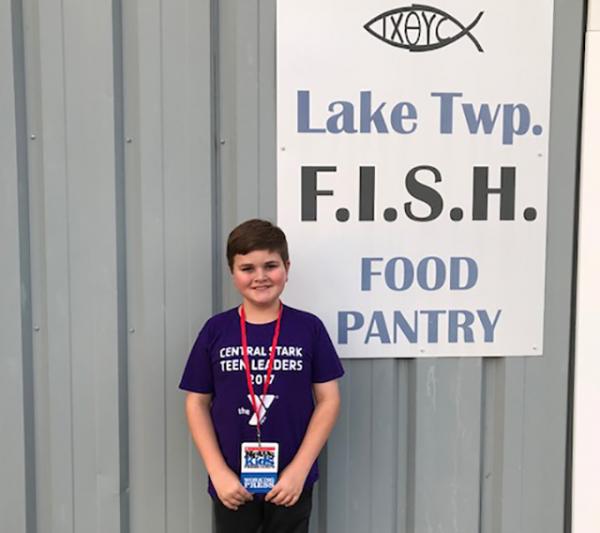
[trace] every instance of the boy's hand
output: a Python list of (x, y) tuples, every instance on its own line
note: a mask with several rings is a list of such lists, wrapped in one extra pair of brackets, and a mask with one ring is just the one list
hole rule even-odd
[(303, 489), (307, 474), (290, 464), (284, 469), (272, 490), (266, 495), (265, 500), (276, 505), (281, 505), (289, 507), (295, 504), (298, 500)]
[(232, 510), (237, 510), (239, 506), (253, 499), (253, 495), (246, 490), (241, 484), (235, 473), (228, 468), (224, 468), (211, 477), (212, 482), (219, 498), (226, 507)]

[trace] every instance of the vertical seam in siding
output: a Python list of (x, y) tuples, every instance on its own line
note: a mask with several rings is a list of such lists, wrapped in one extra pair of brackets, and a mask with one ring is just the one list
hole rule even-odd
[(263, 195), (262, 193), (265, 182), (262, 175), (260, 163), (261, 161), (261, 141), (260, 130), (261, 120), (260, 97), (261, 88), (260, 79), (261, 70), (260, 51), (260, 40), (261, 32), (260, 21), (261, 17), (259, 0), (256, 0), (254, 11), (256, 14), (256, 88), (256, 171), (258, 184), (256, 202), (256, 213), (260, 218), (262, 215), (262, 204), (261, 199)]
[(163, 344), (162, 348), (163, 414), (163, 467), (164, 471), (163, 488), (163, 531), (168, 532), (168, 511), (167, 506), (168, 502), (167, 461), (167, 447), (168, 441), (166, 427), (167, 399), (167, 366), (166, 362), (167, 346), (167, 316), (166, 303), (167, 299), (166, 260), (166, 210), (165, 187), (165, 144), (164, 125), (165, 121), (164, 80), (164, 20), (163, 1), (159, 0), (159, 58), (160, 112), (160, 172), (161, 194), (161, 213), (162, 277), (162, 338)]
[[(525, 449), (525, 436), (526, 432), (525, 427), (525, 423), (527, 407), (527, 361), (524, 362), (522, 373), (522, 385), (523, 397), (522, 410), (520, 434), (521, 438), (520, 449), (520, 460), (521, 464), (524, 464)], [(524, 478), (524, 474), (525, 468), (521, 468), (519, 474), (519, 493), (520, 497), (518, 513), (519, 517), (518, 523), (519, 525), (519, 531), (522, 531), (523, 525), (523, 500)]]
[(122, 0), (112, 0), (113, 36), (113, 67), (115, 170), (116, 260), (117, 285), (118, 391), (118, 431), (119, 453), (119, 520), (121, 533), (130, 533), (129, 463), (129, 412), (128, 389), (128, 365), (127, 310), (128, 306), (127, 291), (126, 217), (125, 166), (124, 139), (124, 92), (123, 55), (123, 29)]
[(407, 369), (408, 389), (407, 430), (408, 434), (407, 441), (407, 455), (406, 453), (407, 469), (406, 488), (407, 494), (405, 523), (405, 530), (411, 533), (415, 531), (416, 483), (416, 427), (417, 421), (416, 417), (417, 407), (416, 390), (417, 370), (418, 360), (412, 359), (408, 361)]
[[(350, 403), (348, 399), (348, 412), (347, 416), (348, 422), (346, 425), (346, 435), (345, 444), (346, 448), (345, 457), (346, 462), (344, 472), (345, 477), (352, 471), (350, 457), (351, 430), (352, 420), (352, 414), (350, 411)], [(344, 483), (344, 509), (349, 509), (349, 492), (350, 490), (349, 483)], [(353, 372), (348, 372), (346, 375), (347, 389), (347, 397), (351, 396), (352, 384), (352, 378)], [(350, 531), (348, 524), (349, 512), (344, 512), (344, 524), (345, 528), (344, 531)]]
[(398, 373), (401, 367), (401, 363), (397, 360), (393, 360), (393, 395), (394, 415), (392, 424), (393, 447), (392, 451), (393, 463), (393, 483), (392, 487), (395, 504), (392, 507), (392, 525), (393, 531), (399, 531), (398, 524), (398, 493), (399, 481), (398, 477), (399, 469), (399, 454), (397, 453), (399, 449), (399, 411), (400, 407), (399, 386), (399, 378)]
[(587, 27), (588, 1), (584, 0), (582, 14), (581, 41), (580, 50), (581, 48), (579, 71), (580, 71), (579, 84), (576, 151), (575, 166), (575, 182), (573, 228), (573, 235), (571, 293), (571, 312), (570, 321), (567, 406), (566, 450), (565, 471), (565, 485), (564, 524), (563, 528), (565, 533), (571, 533), (572, 525), (572, 498), (573, 464), (573, 434), (574, 414), (576, 334), (577, 284), (578, 265), (580, 189), (581, 157), (584, 83), (585, 75), (585, 50)]
[[(369, 380), (371, 392), (369, 410), (370, 418), (369, 422), (370, 426), (369, 451), (369, 467), (370, 473), (369, 477), (370, 487), (369, 487), (371, 495), (375, 495), (374, 486), (375, 485), (373, 476), (374, 472), (374, 456), (373, 435), (375, 435), (374, 410), (374, 390), (378, 390), (374, 382), (374, 365), (377, 363), (373, 360), (368, 361), (370, 375)], [(369, 514), (368, 521), (369, 527), (373, 527), (373, 501), (372, 500), (368, 502)]]
[(482, 358), (481, 363), (481, 370), (480, 409), (480, 425), (479, 462), (479, 481), (478, 524), (477, 532), (483, 533), (484, 494), (485, 476), (485, 452), (486, 440), (485, 422), (487, 411), (487, 403), (486, 398), (488, 387), (487, 379), (490, 365), (486, 360), (486, 358)]
[[(75, 467), (76, 469), (74, 454), (75, 449), (73, 398), (73, 386), (74, 380), (72, 360), (73, 349), (72, 344), (72, 312), (71, 259), (71, 250), (69, 176), (68, 122), (66, 60), (65, 27), (64, 23), (65, 17), (64, 0), (60, 0), (60, 41), (62, 89), (63, 116), (64, 146), (63, 144), (65, 166), (64, 185), (65, 209), (66, 273), (67, 285), (66, 289), (67, 313), (67, 336), (68, 352), (66, 356), (68, 367), (68, 386), (66, 395), (68, 403), (69, 431), (69, 440), (70, 448), (68, 452), (70, 471), (70, 511), (71, 532), (76, 531), (75, 522)], [(58, 518), (52, 517), (51, 529), (58, 522)]]
[(67, 322), (68, 348), (69, 381), (68, 388), (70, 443), (69, 457), (71, 461), (71, 531), (76, 532), (75, 515), (75, 467), (74, 452), (75, 448), (73, 399), (73, 386), (74, 380), (72, 358), (73, 351), (72, 340), (72, 296), (71, 273), (71, 231), (70, 216), (69, 175), (68, 122), (66, 60), (65, 29), (64, 24), (65, 17), (64, 0), (60, 0), (62, 72), (62, 98), (64, 103), (63, 130), (65, 132), (64, 143), (65, 178), (65, 199), (66, 245), (67, 283), (68, 318)]
[(210, 89), (211, 115), (210, 119), (211, 152), (211, 188), (212, 210), (211, 216), (212, 224), (212, 242), (211, 249), (212, 255), (212, 305), (213, 315), (222, 309), (222, 289), (223, 279), (222, 272), (223, 266), (220, 241), (222, 227), (221, 223), (222, 209), (221, 170), (219, 140), (220, 133), (219, 128), (219, 111), (220, 107), (219, 94), (219, 5), (218, 0), (210, 0), (210, 76), (211, 80)]
[(35, 406), (33, 372), (32, 308), (31, 289), (31, 247), (30, 220), (27, 121), (24, 20), (21, 1), (11, 0), (13, 67), (13, 76), (15, 107), (14, 111), (17, 173), (19, 252), (21, 316), (23, 420), (25, 503), (25, 525), (27, 533), (37, 533), (36, 467), (35, 442)]

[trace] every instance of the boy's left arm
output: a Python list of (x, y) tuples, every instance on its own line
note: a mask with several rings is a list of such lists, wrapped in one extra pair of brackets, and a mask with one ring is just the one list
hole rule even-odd
[(339, 412), (340, 402), (340, 396), (337, 380), (333, 380), (325, 383), (313, 383), (313, 390), (316, 404), (305, 435), (300, 447), (291, 463), (284, 469), (272, 490), (266, 495), (265, 500), (278, 505), (291, 506), (297, 502), (303, 489), (306, 478), (312, 466), (331, 433)]

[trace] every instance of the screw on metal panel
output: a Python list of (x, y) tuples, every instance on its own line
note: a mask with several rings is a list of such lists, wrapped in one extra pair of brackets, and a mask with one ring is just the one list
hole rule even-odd
[(40, 331), (40, 326), (36, 325), (35, 324), (34, 329), (36, 332), (39, 331)]
[(226, 143), (225, 139), (220, 139), (220, 141), (219, 141), (221, 145), (225, 145)]
[(284, 146), (282, 146), (281, 149), (281, 151), (286, 151), (286, 147)]
[(420, 353), (425, 353), (425, 349), (423, 348), (421, 348), (420, 351)]
[(36, 135), (35, 134), (31, 134), (30, 137), (31, 140), (35, 140), (36, 139)]
[(130, 328), (129, 331), (130, 333), (134, 333), (135, 332), (135, 328)]
[(126, 143), (132, 143), (133, 139), (131, 138), (127, 138), (126, 141)]
[(535, 346), (531, 347), (533, 348), (533, 351), (537, 351), (537, 347)]

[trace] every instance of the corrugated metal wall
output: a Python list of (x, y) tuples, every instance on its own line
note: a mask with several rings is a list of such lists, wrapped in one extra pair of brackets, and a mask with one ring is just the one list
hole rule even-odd
[[(212, 531), (203, 469), (187, 434), (178, 378), (198, 328), (211, 313), (236, 303), (222, 258), (224, 237), (234, 224), (252, 216), (275, 218), (275, 0), (103, 0), (16, 0), (0, 4), (0, 154), (1, 158), (0, 367), (0, 532), (5, 533), (171, 533)], [(571, 290), (584, 1), (555, 1), (555, 11), (544, 356), (540, 358), (346, 361), (341, 417), (322, 460), (323, 474), (315, 500), (312, 531), (333, 533), (557, 533), (563, 530), (567, 498)]]

